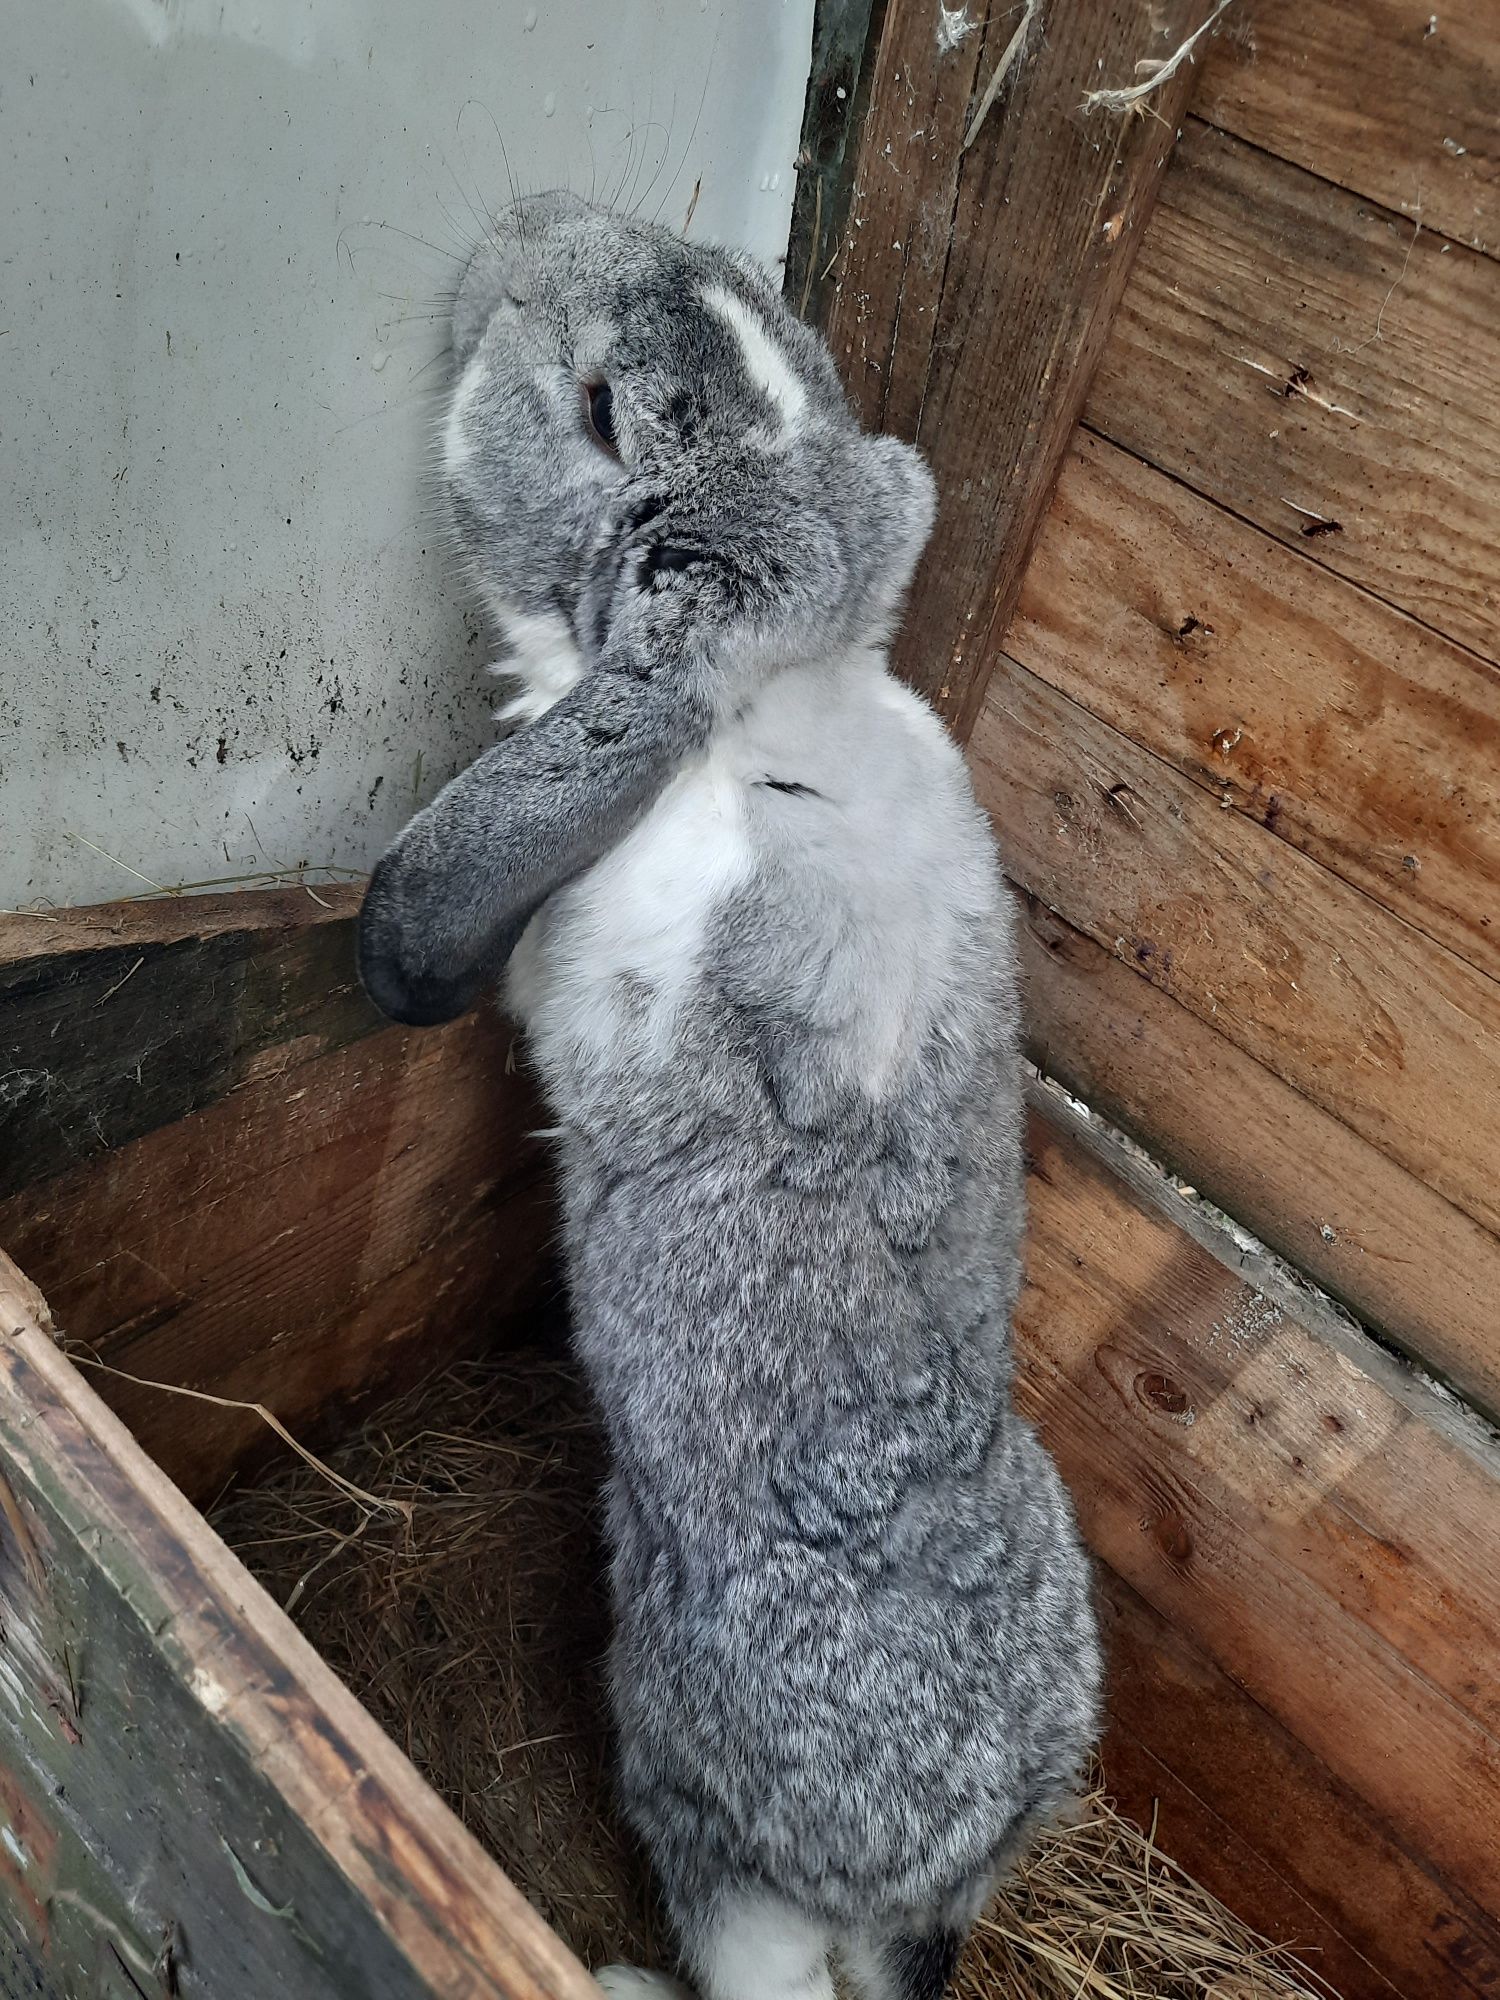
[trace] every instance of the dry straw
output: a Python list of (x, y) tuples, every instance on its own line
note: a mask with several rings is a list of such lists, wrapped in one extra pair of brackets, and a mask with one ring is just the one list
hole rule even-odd
[(1148, 72), (1142, 80), (1131, 86), (1094, 90), (1085, 94), (1082, 107), (1087, 111), (1101, 110), (1127, 112), (1139, 110), (1147, 99), (1176, 73), (1187, 62), (1192, 61), (1195, 47), (1213, 29), (1233, 0), (1219, 0), (1208, 18), (1165, 59), (1145, 58), (1136, 64), (1137, 71)]
[[(587, 1963), (622, 1957), (659, 1964), (670, 1954), (642, 1860), (612, 1813), (599, 1662), (608, 1632), (594, 1511), (603, 1451), (568, 1364), (553, 1353), (529, 1350), (449, 1371), (383, 1411), (328, 1458), (335, 1485), (313, 1459), (290, 1463), (220, 1507), (214, 1522), (449, 1803)], [(987, 1915), (960, 1972), (956, 2000), (1305, 2000), (1328, 1992), (1314, 1976), (1260, 1940), (1174, 1867), (1152, 1840), (1095, 1792), (1072, 1823), (1047, 1836)]]

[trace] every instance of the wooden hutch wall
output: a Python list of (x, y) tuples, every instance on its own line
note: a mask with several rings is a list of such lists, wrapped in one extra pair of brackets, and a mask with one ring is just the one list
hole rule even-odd
[[(1109, 1778), (1136, 1811), (1160, 1810), (1163, 1843), (1248, 1916), (1301, 1943), (1346, 1995), (1500, 1993), (1500, 1462), (1484, 1419), (1500, 1407), (1500, 4), (1233, 0), (1211, 39), (1134, 114), (1082, 109), (1086, 91), (1140, 82), (1211, 10), (1091, 0), (962, 12), (891, 0), (878, 21), (856, 99), (869, 115), (835, 147), (810, 123), (813, 177), (790, 281), (825, 325), (865, 416), (922, 442), (944, 500), (903, 638), (905, 669), (959, 728), (1020, 894), (1034, 1059), (1099, 1116), (1074, 1122), (1041, 1097), (1033, 1145), (1031, 1286), (1021, 1312), (1022, 1393), (1063, 1463), (1103, 1570), (1114, 1662)], [(1018, 27), (1022, 41), (986, 120), (970, 113)], [(1250, 1231), (1352, 1316), (1245, 1246)], [(1155, 1175), (1099, 1128), (1102, 1116), (1166, 1167)]]

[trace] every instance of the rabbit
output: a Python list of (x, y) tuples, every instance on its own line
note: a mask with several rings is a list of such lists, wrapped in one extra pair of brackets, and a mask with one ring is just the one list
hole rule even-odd
[[(1089, 1569), (1059, 1474), (1010, 1398), (1024, 1200), (1019, 1008), (1012, 908), (961, 754), (932, 710), (887, 671), (886, 643), (935, 513), (932, 477), (913, 448), (858, 430), (826, 348), (748, 259), (556, 193), (521, 199), (471, 257), (452, 306), (454, 381), (440, 429), (443, 478), (461, 560), (510, 647), (514, 728), (416, 816), (375, 867), (359, 922), (360, 973), (378, 1007), (407, 1024), (450, 1020), (502, 981), (554, 1113), (574, 1341), (608, 1432), (605, 1514), (615, 1625), (609, 1669), (622, 1808), (649, 1851), (688, 1974), (707, 2000), (831, 2000), (834, 1963), (859, 2000), (939, 2000), (976, 1914), (1039, 1822), (1071, 1796), (1097, 1727), (1101, 1668)], [(598, 1975), (616, 1997), (672, 1989), (662, 1972), (613, 1966)]]

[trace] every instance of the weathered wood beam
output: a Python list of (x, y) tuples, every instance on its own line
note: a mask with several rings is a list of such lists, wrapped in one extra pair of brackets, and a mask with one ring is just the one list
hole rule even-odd
[[(1084, 110), (1087, 91), (1140, 80), (1138, 63), (1165, 57), (1207, 17), (1202, 0), (1070, 0), (988, 12), (891, 0), (881, 27), (850, 203), (822, 321), (855, 403), (866, 421), (920, 442), (935, 468), (942, 502), (937, 532), (919, 573), (897, 653), (899, 666), (965, 738), (978, 712), (993, 652), (1010, 620), (1030, 546), (1098, 359), (1192, 82), (1191, 63), (1165, 82), (1140, 117)], [(1021, 38), (984, 117), (975, 117), (1017, 32)]]
[(203, 1107), (257, 1074), (345, 1045), (383, 1025), (357, 985), (352, 941), (359, 888), (341, 885), (316, 891), (282, 890), (116, 904), (0, 918), (0, 1196), (49, 1177)]
[(553, 1933), (423, 1783), (404, 1757), (58, 1352), (36, 1290), (0, 1255), (0, 1609), (7, 1643), (0, 1685), (0, 1785), (15, 1786), (30, 1817), (0, 1894), (25, 1936), (24, 1960), (67, 1967), (56, 1993), (179, 1994), (192, 2000), (478, 2000), (594, 2000), (598, 1990)]

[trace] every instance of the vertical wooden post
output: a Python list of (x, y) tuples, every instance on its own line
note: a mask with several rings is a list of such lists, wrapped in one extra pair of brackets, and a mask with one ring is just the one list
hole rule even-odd
[(852, 173), (852, 190), (830, 291), (819, 300), (822, 322), (864, 420), (918, 441), (931, 460), (940, 488), (939, 528), (918, 576), (897, 662), (966, 741), (1019, 591), (1025, 563), (1117, 304), (1195, 75), (1189, 61), (1130, 114), (1085, 108), (1088, 91), (1139, 84), (1204, 21), (1209, 0), (1037, 0), (984, 13), (979, 0), (950, 9), (937, 0), (890, 0), (868, 68), (869, 105)]

